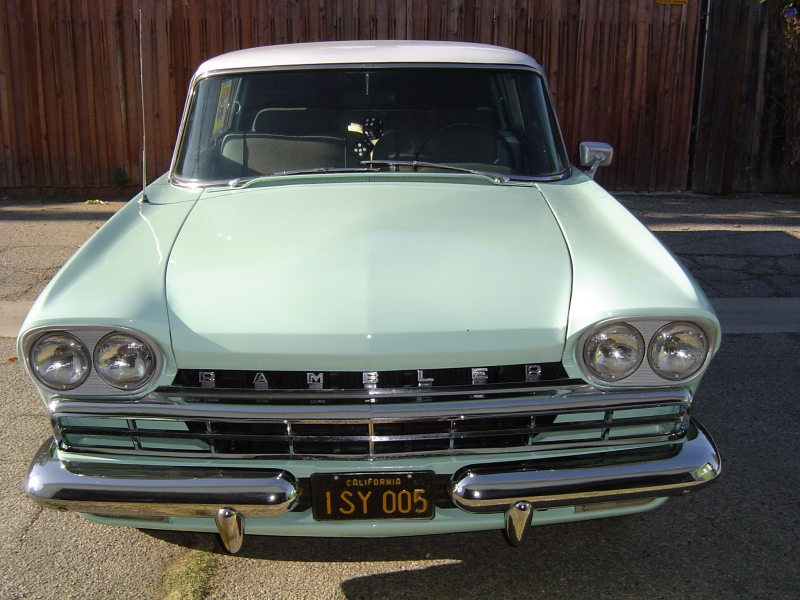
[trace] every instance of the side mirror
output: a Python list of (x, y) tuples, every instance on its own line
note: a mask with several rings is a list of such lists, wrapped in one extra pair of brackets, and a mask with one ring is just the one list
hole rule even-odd
[(591, 167), (586, 173), (592, 180), (597, 170), (600, 166), (607, 166), (611, 163), (613, 155), (613, 147), (608, 144), (600, 142), (582, 142), (579, 146), (581, 164), (585, 167)]

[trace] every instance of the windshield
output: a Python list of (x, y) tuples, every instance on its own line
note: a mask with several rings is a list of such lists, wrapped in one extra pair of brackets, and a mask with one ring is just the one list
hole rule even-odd
[(180, 180), (206, 184), (304, 170), (364, 169), (363, 161), (384, 161), (389, 164), (370, 166), (384, 170), (404, 169), (392, 161), (412, 161), (441, 164), (513, 176), (552, 177), (565, 172), (568, 163), (541, 76), (530, 70), (466, 68), (383, 68), (276, 71), (213, 76), (201, 80), (197, 85), (180, 145), (173, 175)]

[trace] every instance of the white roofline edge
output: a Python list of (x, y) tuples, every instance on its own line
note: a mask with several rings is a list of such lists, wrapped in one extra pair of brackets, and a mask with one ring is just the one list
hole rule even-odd
[(414, 41), (408, 40), (368, 40), (362, 41), (316, 42), (257, 47), (226, 53), (210, 59), (200, 65), (194, 77), (200, 77), (211, 72), (290, 66), (321, 65), (319, 66), (351, 64), (355, 65), (415, 63), (440, 64), (501, 64), (531, 67), (541, 71), (540, 65), (531, 57), (521, 52), (504, 47), (462, 42)]

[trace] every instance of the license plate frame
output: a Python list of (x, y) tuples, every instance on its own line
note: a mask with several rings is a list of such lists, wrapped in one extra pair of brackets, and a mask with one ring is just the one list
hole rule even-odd
[(310, 478), (313, 518), (318, 521), (376, 521), (399, 520), (432, 520), (435, 515), (435, 473), (431, 471), (406, 471), (395, 473), (324, 473), (312, 474)]

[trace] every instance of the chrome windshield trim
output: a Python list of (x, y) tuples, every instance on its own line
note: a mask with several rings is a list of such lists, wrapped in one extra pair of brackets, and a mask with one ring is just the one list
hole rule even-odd
[[(433, 394), (416, 392), (421, 401), (404, 404), (386, 404), (328, 405), (222, 404), (204, 402), (188, 403), (184, 399), (161, 393), (155, 393), (139, 400), (128, 401), (124, 400), (92, 401), (56, 398), (47, 406), (50, 416), (88, 415), (130, 417), (156, 417), (201, 420), (221, 419), (262, 421), (267, 420), (332, 420), (440, 418), (449, 415), (505, 415), (519, 413), (589, 410), (596, 409), (609, 410), (637, 404), (654, 404), (679, 401), (691, 405), (692, 393), (686, 389), (654, 390), (625, 390), (610, 392), (601, 392), (589, 386), (576, 386), (570, 389), (550, 390), (545, 393), (518, 398), (492, 399), (481, 399), (441, 402), (424, 401)], [(250, 398), (258, 397), (275, 398), (270, 393), (246, 394)], [(323, 398), (325, 394), (302, 392), (306, 396)]]

